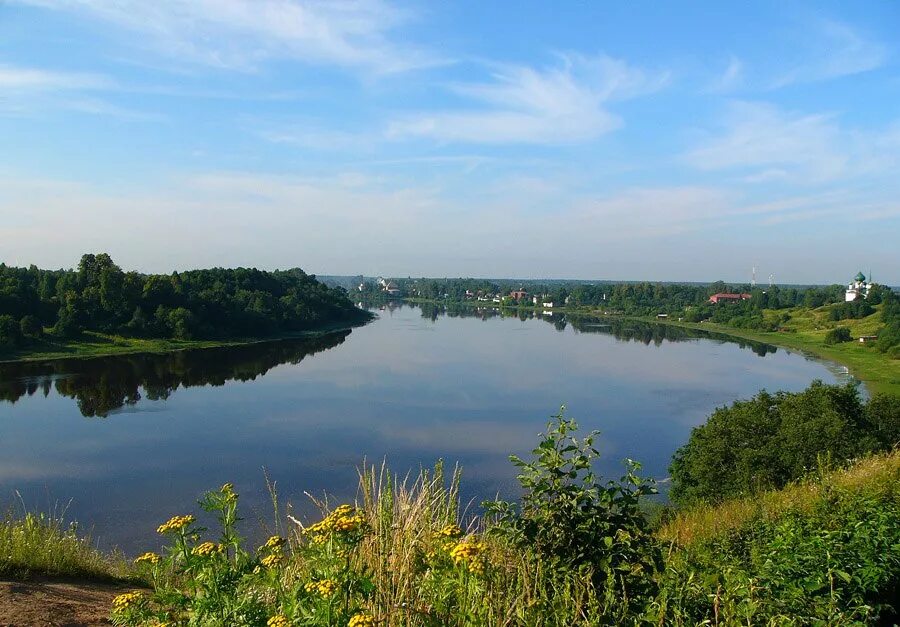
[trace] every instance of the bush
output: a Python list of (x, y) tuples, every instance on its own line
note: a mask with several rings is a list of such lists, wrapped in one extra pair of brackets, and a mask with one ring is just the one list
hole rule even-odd
[(851, 334), (849, 328), (840, 326), (828, 331), (825, 336), (824, 343), (828, 345), (831, 345), (839, 343), (848, 342), (852, 340)]
[(502, 501), (484, 503), (487, 511), (497, 519), (494, 532), (505, 536), (521, 549), (534, 551), (539, 559), (556, 568), (587, 570), (597, 585), (638, 605), (652, 593), (651, 576), (661, 567), (661, 557), (640, 507), (642, 497), (657, 493), (653, 483), (638, 476), (641, 465), (626, 459), (626, 474), (618, 481), (603, 481), (593, 473), (592, 467), (600, 453), (594, 447), (595, 431), (581, 440), (573, 436), (578, 423), (564, 417), (564, 408), (550, 422), (540, 444), (533, 450), (534, 460), (527, 462), (515, 456), (509, 458), (522, 471), (518, 478), (524, 492), (520, 505)]
[(37, 317), (33, 315), (25, 315), (20, 321), (20, 332), (22, 336), (31, 339), (39, 339), (43, 334), (43, 325)]
[(830, 385), (817, 381), (801, 393), (778, 392), (774, 395), (764, 391), (752, 398), (716, 410), (705, 424), (694, 429), (687, 443), (676, 452), (670, 467), (672, 482), (671, 498), (678, 503), (714, 502), (770, 488), (779, 488), (815, 469), (825, 457), (841, 463), (867, 453), (889, 449), (896, 430), (896, 404), (878, 396), (867, 404), (862, 402), (855, 387)]

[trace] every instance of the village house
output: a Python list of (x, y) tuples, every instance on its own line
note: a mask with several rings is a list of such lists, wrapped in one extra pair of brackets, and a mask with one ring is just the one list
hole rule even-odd
[(514, 290), (510, 292), (509, 297), (516, 300), (522, 300), (528, 298), (528, 292), (522, 288), (518, 290)]
[(737, 302), (751, 299), (751, 294), (745, 293), (718, 293), (710, 296), (708, 303), (717, 304), (720, 302)]

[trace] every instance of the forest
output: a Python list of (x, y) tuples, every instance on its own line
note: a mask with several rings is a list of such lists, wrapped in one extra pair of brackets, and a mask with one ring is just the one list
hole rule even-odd
[(0, 352), (40, 341), (45, 334), (61, 339), (76, 338), (85, 330), (128, 337), (169, 338), (178, 340), (269, 337), (315, 329), (334, 323), (351, 323), (365, 320), (368, 315), (351, 304), (344, 289), (328, 287), (299, 268), (281, 271), (264, 271), (253, 268), (217, 268), (160, 274), (145, 274), (123, 270), (105, 253), (83, 255), (76, 269), (44, 270), (32, 265), (27, 268), (0, 265)]

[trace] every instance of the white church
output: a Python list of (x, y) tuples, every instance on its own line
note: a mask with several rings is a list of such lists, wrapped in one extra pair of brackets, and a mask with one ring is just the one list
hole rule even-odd
[(865, 299), (868, 295), (869, 290), (873, 287), (873, 283), (867, 281), (865, 275), (860, 271), (854, 278), (853, 282), (850, 283), (845, 293), (845, 302), (851, 302), (857, 300), (857, 298)]

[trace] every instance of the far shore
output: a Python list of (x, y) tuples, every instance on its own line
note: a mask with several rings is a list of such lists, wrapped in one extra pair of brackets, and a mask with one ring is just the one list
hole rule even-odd
[(771, 332), (742, 329), (709, 322), (691, 323), (671, 318), (660, 319), (652, 316), (634, 316), (607, 313), (592, 307), (578, 308), (555, 307), (550, 309), (539, 306), (511, 306), (491, 302), (430, 300), (409, 298), (402, 301), (414, 304), (433, 304), (445, 306), (488, 307), (509, 311), (550, 312), (561, 314), (627, 319), (697, 330), (720, 336), (765, 343), (799, 352), (817, 358), (836, 363), (847, 368), (852, 376), (862, 382), (870, 393), (885, 393), (900, 396), (900, 361), (855, 341), (831, 345), (824, 344), (824, 330), (820, 333), (776, 331)]
[(144, 338), (132, 338), (95, 332), (84, 332), (80, 337), (67, 340), (59, 340), (47, 337), (37, 344), (7, 355), (0, 355), (0, 364), (71, 359), (87, 359), (125, 355), (142, 354), (161, 354), (186, 350), (234, 347), (293, 339), (312, 338), (336, 332), (345, 331), (368, 324), (374, 317), (351, 323), (344, 322), (328, 324), (308, 330), (272, 336), (207, 340), (187, 340)]

